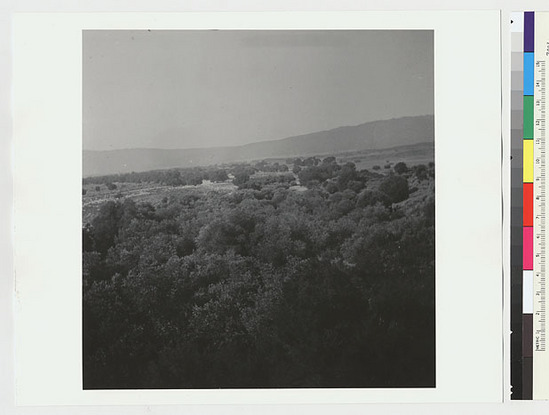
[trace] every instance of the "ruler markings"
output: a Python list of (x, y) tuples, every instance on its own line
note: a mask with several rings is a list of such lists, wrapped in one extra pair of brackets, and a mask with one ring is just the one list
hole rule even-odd
[(546, 73), (545, 68), (545, 61), (538, 59), (539, 54), (536, 54), (535, 61), (534, 75), (535, 79), (534, 86), (534, 91), (535, 101), (541, 104), (534, 108), (534, 122), (536, 127), (534, 134), (535, 143), (533, 148), (535, 162), (534, 169), (534, 179), (540, 184), (535, 187), (534, 204), (534, 216), (542, 218), (534, 224), (534, 236), (540, 241), (534, 245), (534, 260), (533, 265), (535, 278), (534, 279), (535, 295), (540, 298), (535, 302), (534, 313), (535, 317), (534, 322), (534, 347), (536, 352), (546, 352), (546, 337), (545, 294), (546, 286), (542, 266), (545, 260), (545, 167), (545, 124), (544, 113), (541, 112), (545, 102)]
[(546, 274), (546, 208), (546, 119), (546, 90), (547, 84), (546, 61), (549, 55), (549, 13), (535, 13), (534, 44), (533, 92), (535, 105), (533, 109), (534, 157), (534, 169), (533, 173), (536, 184), (534, 188), (534, 215), (537, 219), (533, 225), (536, 243), (534, 244), (533, 273), (534, 302), (533, 307), (533, 360), (532, 365), (533, 379), (532, 383), (533, 399), (549, 399), (549, 351), (547, 347), (547, 310), (546, 301), (547, 297)]

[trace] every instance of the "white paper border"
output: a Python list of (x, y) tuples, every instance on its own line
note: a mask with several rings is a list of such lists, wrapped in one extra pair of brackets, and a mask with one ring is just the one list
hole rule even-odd
[[(19, 405), (99, 404), (298, 403), (434, 402), (498, 402), (502, 400), (502, 284), (501, 231), (500, 24), (498, 11), (470, 12), (317, 12), (141, 14), (121, 13), (97, 14), (23, 14), (14, 16), (13, 92), (15, 156), (15, 177), (16, 357), (16, 392)], [(81, 29), (188, 29), (216, 28), (221, 29), (435, 29), (435, 118), (437, 217), (436, 239), (437, 387), (433, 389), (345, 389), (84, 391), (81, 385)]]

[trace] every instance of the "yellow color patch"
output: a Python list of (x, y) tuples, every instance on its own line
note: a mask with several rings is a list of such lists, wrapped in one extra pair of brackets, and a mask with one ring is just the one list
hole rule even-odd
[(534, 165), (533, 146), (533, 140), (523, 140), (523, 183), (533, 183), (533, 170)]

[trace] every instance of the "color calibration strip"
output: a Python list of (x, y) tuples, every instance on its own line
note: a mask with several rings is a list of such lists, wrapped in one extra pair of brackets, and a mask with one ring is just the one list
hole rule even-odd
[(549, 350), (546, 346), (545, 284), (546, 228), (545, 222), (546, 170), (545, 150), (546, 92), (546, 62), (549, 57), (549, 13), (520, 12), (511, 15), (511, 184), (511, 368), (512, 400), (549, 399)]
[(534, 155), (533, 128), (533, 73), (534, 51), (534, 12), (525, 12), (523, 22), (523, 130), (523, 222), (523, 310), (522, 343), (523, 365), (523, 399), (532, 399), (533, 377), (533, 349), (532, 345), (533, 331), (533, 296), (532, 292), (533, 282), (533, 205)]
[(527, 351), (529, 349), (528, 344), (523, 344), (527, 338), (523, 336), (523, 328), (527, 327), (528, 319), (523, 317), (527, 310), (523, 309), (523, 280), (526, 273), (523, 269), (523, 261), (525, 254), (523, 248), (523, 240), (526, 226), (529, 222), (528, 209), (523, 206), (529, 199), (524, 189), (528, 190), (532, 188), (524, 184), (523, 161), (525, 157), (523, 150), (524, 137), (523, 132), (523, 107), (524, 103), (523, 74), (524, 57), (523, 53), (524, 41), (524, 15), (521, 11), (511, 14), (511, 150), (511, 276), (511, 400), (531, 399), (531, 372), (531, 357)]

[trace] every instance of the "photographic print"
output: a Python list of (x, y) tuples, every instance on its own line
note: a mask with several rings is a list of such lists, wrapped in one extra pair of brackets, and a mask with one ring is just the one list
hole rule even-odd
[(82, 289), (83, 389), (354, 388), (435, 388), (435, 228), (434, 53), (433, 30), (82, 30)]

